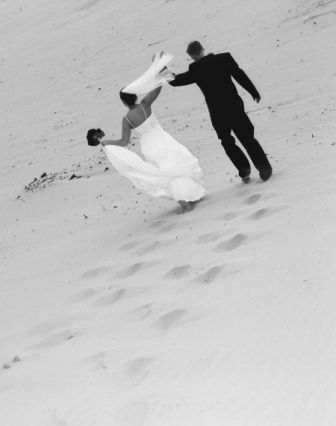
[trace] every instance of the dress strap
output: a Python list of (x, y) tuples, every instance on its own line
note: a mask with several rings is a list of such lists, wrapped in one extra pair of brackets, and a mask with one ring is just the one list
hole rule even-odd
[(145, 119), (147, 119), (147, 115), (145, 110), (142, 104), (140, 102), (140, 105), (144, 113), (145, 117)]
[(125, 117), (124, 117), (129, 124), (130, 124), (131, 128), (135, 129), (134, 128), (134, 125), (132, 123), (127, 117), (126, 115)]

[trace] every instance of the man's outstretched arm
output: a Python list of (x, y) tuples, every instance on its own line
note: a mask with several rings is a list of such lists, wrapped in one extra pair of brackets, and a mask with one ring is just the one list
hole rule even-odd
[(195, 82), (189, 70), (187, 72), (175, 75), (175, 76), (174, 80), (170, 81), (169, 84), (173, 86), (182, 86), (191, 84), (195, 83)]
[(234, 79), (249, 93), (256, 102), (260, 101), (261, 97), (258, 91), (252, 82), (246, 74), (238, 65), (231, 55), (230, 54), (231, 64), (231, 74)]

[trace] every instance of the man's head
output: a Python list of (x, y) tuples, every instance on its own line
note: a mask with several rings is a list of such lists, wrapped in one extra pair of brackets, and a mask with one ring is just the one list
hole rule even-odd
[(199, 60), (200, 59), (204, 56), (205, 52), (203, 47), (201, 43), (198, 41), (194, 41), (188, 44), (187, 51), (188, 55), (195, 61)]

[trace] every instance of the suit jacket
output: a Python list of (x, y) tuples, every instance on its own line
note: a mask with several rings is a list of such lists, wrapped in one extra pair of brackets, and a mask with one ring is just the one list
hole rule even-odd
[(259, 94), (252, 82), (245, 73), (238, 65), (233, 58), (230, 53), (215, 54), (211, 53), (190, 64), (187, 72), (176, 75), (174, 80), (169, 83), (173, 86), (182, 86), (196, 83), (203, 93), (211, 114), (219, 113), (219, 107), (222, 113), (224, 107), (226, 111), (236, 107), (243, 107), (243, 103), (233, 82), (232, 77), (246, 90), (250, 93), (253, 98), (257, 97)]

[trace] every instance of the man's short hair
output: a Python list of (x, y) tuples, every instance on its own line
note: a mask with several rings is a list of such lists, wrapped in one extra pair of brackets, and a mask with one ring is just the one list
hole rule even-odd
[(198, 55), (203, 51), (203, 47), (199, 41), (194, 41), (190, 43), (189, 44), (187, 48), (187, 53), (190, 55)]

